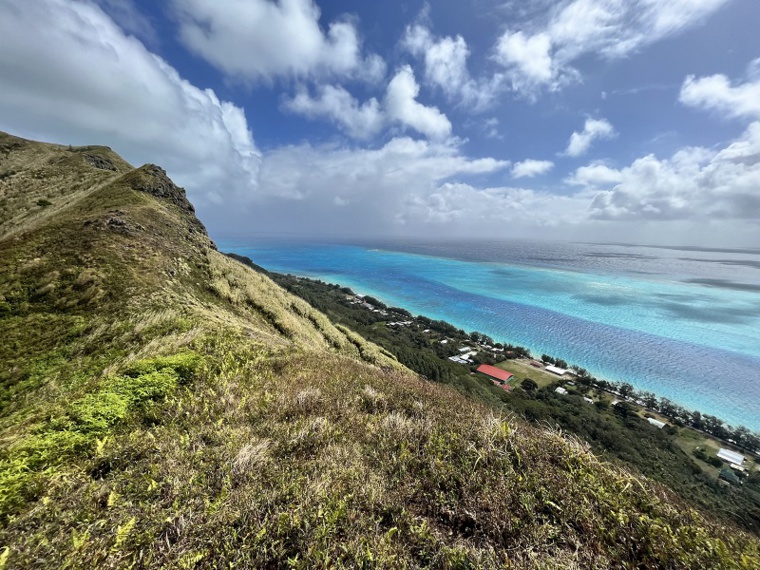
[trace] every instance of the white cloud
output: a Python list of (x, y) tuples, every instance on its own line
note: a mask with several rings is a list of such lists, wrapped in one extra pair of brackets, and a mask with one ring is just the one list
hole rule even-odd
[(406, 201), (404, 214), (399, 218), (404, 224), (412, 226), (423, 225), (428, 228), (445, 227), (448, 235), (481, 235), (503, 236), (510, 232), (522, 236), (526, 230), (531, 231), (541, 228), (544, 236), (546, 228), (559, 228), (578, 225), (588, 220), (588, 200), (578, 196), (561, 196), (546, 192), (538, 192), (530, 189), (509, 187), (479, 188), (464, 183), (444, 183), (425, 196), (417, 195)]
[(500, 131), (499, 126), (499, 121), (497, 117), (492, 117), (487, 119), (482, 123), (482, 127), (484, 134), (485, 138), (496, 139), (504, 139), (503, 135)]
[[(597, 163), (577, 169), (571, 182), (583, 185), (582, 191), (566, 195), (512, 187), (482, 187), (462, 179), (509, 169), (509, 162), (490, 159), (471, 159), (461, 153), (461, 143), (450, 139), (444, 142), (395, 138), (378, 149), (303, 145), (282, 147), (269, 152), (263, 160), (261, 189), (253, 215), (237, 223), (254, 224), (262, 231), (277, 231), (283, 219), (299, 220), (293, 231), (306, 235), (324, 235), (333, 230), (342, 236), (401, 235), (439, 236), (506, 235), (566, 237), (616, 239), (667, 238), (673, 228), (693, 242), (703, 241), (695, 231), (708, 223), (720, 233), (710, 237), (719, 243), (750, 234), (760, 215), (760, 121), (737, 140), (718, 152), (702, 148), (685, 148), (666, 160), (647, 155), (621, 170)], [(733, 220), (729, 224), (717, 220)]]
[(477, 111), (492, 104), (502, 87), (502, 76), (498, 73), (488, 80), (476, 80), (472, 78), (467, 67), (467, 62), (470, 52), (467, 44), (462, 36), (435, 38), (426, 26), (419, 24), (407, 26), (401, 45), (414, 56), (424, 59), (424, 77), (426, 82), (439, 88), (451, 100), (457, 100), (466, 105), (471, 105)]
[(448, 118), (435, 107), (428, 107), (415, 100), (419, 94), (419, 86), (416, 81), (411, 67), (407, 65), (402, 67), (389, 83), (385, 98), (385, 107), (389, 118), (402, 124), (410, 127), (431, 138), (442, 139), (450, 135), (452, 127)]
[(301, 89), (294, 98), (285, 101), (284, 106), (287, 110), (312, 118), (326, 116), (340, 127), (350, 136), (357, 139), (367, 139), (375, 135), (383, 128), (385, 121), (384, 113), (377, 99), (373, 98), (360, 105), (356, 99), (347, 91), (343, 87), (326, 85), (317, 87), (318, 97), (312, 98), (306, 89)]
[(719, 74), (707, 77), (697, 78), (692, 75), (685, 79), (680, 92), (679, 101), (688, 106), (715, 111), (726, 117), (741, 118), (760, 118), (760, 78), (733, 87), (725, 75)]
[(569, 184), (590, 187), (604, 187), (616, 184), (622, 182), (622, 175), (620, 171), (609, 167), (601, 163), (595, 163), (578, 168), (572, 175), (565, 179), (565, 182)]
[(512, 169), (512, 178), (519, 178), (528, 177), (530, 178), (547, 173), (554, 167), (554, 163), (546, 160), (539, 160), (529, 159), (515, 164)]
[(760, 122), (755, 122), (748, 127), (741, 137), (723, 149), (716, 151), (695, 147), (682, 149), (670, 158), (662, 160), (650, 155), (638, 159), (630, 166), (619, 171), (620, 181), (612, 190), (598, 194), (592, 204), (592, 215), (599, 219), (622, 220), (714, 220), (723, 219), (760, 221)]
[(317, 87), (318, 97), (313, 98), (303, 87), (295, 97), (284, 102), (285, 109), (312, 118), (325, 116), (342, 128), (351, 138), (368, 139), (390, 124), (397, 124), (404, 128), (409, 127), (430, 138), (437, 139), (444, 139), (450, 135), (452, 127), (448, 118), (435, 107), (428, 107), (418, 102), (419, 87), (410, 66), (403, 66), (395, 75), (388, 84), (382, 105), (374, 97), (361, 105), (345, 88), (332, 86), (321, 86)]
[(564, 153), (566, 156), (575, 157), (580, 156), (586, 153), (594, 140), (601, 139), (608, 139), (614, 137), (616, 133), (612, 125), (606, 119), (592, 119), (590, 118), (586, 120), (583, 131), (579, 132), (574, 132), (571, 136), (567, 147)]
[[(474, 176), (493, 173), (508, 167), (510, 163), (489, 158), (473, 159), (463, 155), (458, 142), (450, 139), (443, 142), (398, 137), (375, 149), (304, 144), (277, 148), (266, 154), (263, 161), (257, 207), (250, 210), (261, 230), (278, 231), (282, 219), (299, 219), (299, 225), (291, 230), (306, 235), (326, 234), (337, 229), (343, 235), (389, 235), (427, 220), (409, 214), (410, 204), (424, 201), (446, 181), (461, 176)], [(236, 223), (251, 223), (252, 218), (248, 217)]]
[[(333, 194), (337, 189), (356, 195), (376, 194), (381, 195), (403, 195), (415, 188), (424, 189), (433, 187), (437, 182), (456, 175), (492, 173), (507, 167), (509, 163), (491, 158), (471, 159), (461, 154), (457, 140), (451, 140), (440, 142), (414, 139), (407, 137), (396, 137), (378, 149), (346, 147), (336, 147), (331, 145), (315, 146), (310, 144), (290, 145), (273, 150), (266, 154), (262, 167), (262, 180), (260, 196), (297, 199)], [(303, 180), (312, 180), (314, 184), (304, 184)], [(376, 214), (370, 210), (368, 216)]]
[(132, 163), (156, 162), (165, 167), (178, 183), (187, 186), (193, 200), (221, 200), (227, 195), (245, 198), (255, 189), (260, 158), (242, 109), (229, 102), (221, 101), (212, 90), (201, 90), (180, 77), (176, 70), (160, 58), (147, 51), (137, 39), (128, 36), (99, 8), (91, 3), (62, 0), (6, 0), (0, 20), (0, 76), (4, 77), (0, 97), (0, 128), (20, 135), (68, 144), (103, 144), (111, 146)]
[(610, 59), (622, 58), (644, 47), (698, 24), (730, 0), (674, 0), (667, 2), (652, 0), (565, 0), (556, 3), (554, 9), (541, 12), (519, 26), (512, 25), (499, 39), (495, 47), (495, 59), (505, 67), (514, 89), (533, 96), (542, 87), (555, 89), (578, 77), (578, 72), (571, 65), (584, 55), (591, 54)]
[(350, 76), (378, 82), (385, 74), (385, 63), (378, 55), (362, 56), (361, 40), (354, 22), (347, 18), (331, 22), (325, 31), (320, 26), (320, 11), (314, 0), (174, 0), (173, 4), (179, 20), (181, 41), (190, 49), (216, 67), (233, 77), (246, 80), (269, 81), (279, 77), (296, 78), (335, 76), (342, 77)]
[(513, 33), (507, 32), (500, 37), (496, 47), (497, 60), (505, 66), (510, 72), (513, 88), (518, 91), (530, 89), (538, 85), (548, 84), (555, 80), (557, 72), (550, 53), (552, 46), (552, 41), (548, 33), (541, 33), (531, 36), (527, 36), (521, 30)]

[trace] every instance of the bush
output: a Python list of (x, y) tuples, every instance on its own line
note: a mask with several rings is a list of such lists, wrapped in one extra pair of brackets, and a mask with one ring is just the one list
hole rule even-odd
[(192, 351), (188, 351), (169, 356), (144, 360), (136, 363), (129, 367), (125, 373), (125, 375), (132, 378), (165, 369), (171, 369), (177, 374), (182, 383), (189, 381), (197, 371), (203, 359), (200, 355)]
[(73, 428), (78, 431), (98, 433), (105, 431), (113, 425), (125, 418), (129, 409), (129, 400), (124, 396), (110, 392), (91, 394), (73, 404), (69, 416), (74, 423)]

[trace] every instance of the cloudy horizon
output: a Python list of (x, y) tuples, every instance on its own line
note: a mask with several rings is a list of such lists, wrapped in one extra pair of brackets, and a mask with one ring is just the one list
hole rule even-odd
[(347, 0), (168, 0), (156, 3), (136, 0), (0, 0), (0, 129), (19, 136), (67, 144), (107, 144), (133, 164), (158, 163), (186, 190), (214, 238), (265, 234), (339, 238), (435, 237), (456, 238), (529, 238), (747, 247), (757, 244), (760, 217), (760, 45), (753, 24), (760, 20), (760, 5), (736, 0), (680, 0), (663, 4), (646, 0), (542, 0), (529, 4), (482, 0), (357, 5)]

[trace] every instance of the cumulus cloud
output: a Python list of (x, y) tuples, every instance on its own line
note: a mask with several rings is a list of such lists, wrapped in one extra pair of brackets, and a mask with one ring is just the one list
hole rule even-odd
[(407, 27), (401, 43), (404, 48), (415, 56), (422, 59), (424, 63), (424, 79), (428, 84), (436, 86), (451, 100), (456, 100), (477, 110), (487, 107), (492, 103), (502, 88), (502, 75), (498, 74), (489, 79), (476, 80), (471, 76), (467, 66), (467, 60), (470, 54), (469, 47), (461, 35), (436, 38), (428, 28), (421, 24), (415, 24)]
[(592, 54), (609, 59), (623, 58), (642, 48), (700, 23), (730, 0), (675, 0), (668, 2), (658, 2), (650, 0), (563, 0), (555, 3), (554, 9), (546, 11), (525, 21), (521, 26), (512, 26), (497, 40), (494, 58), (504, 66), (514, 89), (531, 95), (541, 88), (557, 89), (567, 82), (577, 79), (578, 73), (572, 64), (585, 55)]
[(193, 199), (218, 201), (231, 194), (245, 199), (255, 188), (260, 162), (260, 157), (242, 109), (218, 98), (212, 90), (202, 90), (187, 82), (165, 61), (149, 52), (137, 39), (128, 36), (99, 8), (92, 3), (61, 0), (7, 0), (0, 10), (0, 75), (4, 80), (0, 92), (0, 128), (20, 135), (69, 144), (107, 144), (133, 163), (160, 162), (180, 184), (187, 186)]
[(613, 220), (714, 220), (719, 219), (760, 220), (760, 122), (754, 122), (740, 137), (725, 148), (718, 151), (697, 147), (682, 149), (669, 159), (659, 159), (652, 155), (638, 159), (630, 166), (619, 171), (620, 182), (612, 189), (598, 194), (592, 203), (592, 214), (595, 218)]
[(553, 161), (529, 159), (515, 164), (512, 169), (512, 178), (519, 178), (528, 177), (530, 178), (547, 173), (554, 167)]
[(622, 175), (620, 171), (612, 168), (602, 163), (594, 163), (589, 165), (578, 168), (572, 175), (565, 179), (568, 184), (589, 187), (606, 187), (622, 182)]
[(336, 124), (350, 136), (356, 139), (367, 139), (377, 134), (383, 127), (385, 123), (385, 116), (377, 99), (372, 98), (361, 105), (347, 90), (339, 86), (324, 85), (317, 88), (318, 95), (312, 98), (304, 87), (291, 99), (284, 101), (284, 108), (290, 111), (311, 118), (326, 117)]
[(614, 137), (616, 133), (612, 125), (606, 119), (592, 119), (590, 118), (586, 120), (583, 131), (580, 132), (576, 131), (571, 136), (564, 154), (571, 157), (577, 157), (586, 153), (595, 139), (608, 139)]
[(439, 111), (437, 107), (428, 107), (415, 100), (419, 94), (419, 86), (416, 81), (412, 68), (408, 65), (402, 67), (389, 83), (385, 98), (385, 106), (388, 117), (393, 120), (410, 127), (431, 138), (441, 139), (449, 136), (452, 128), (451, 124), (446, 115)]
[(297, 78), (336, 76), (350, 76), (378, 82), (385, 74), (385, 62), (376, 54), (363, 56), (360, 36), (354, 22), (348, 17), (331, 22), (324, 31), (320, 25), (320, 11), (314, 0), (174, 0), (173, 5), (180, 24), (180, 38), (187, 47), (226, 74), (243, 80), (270, 81), (278, 77)]
[(382, 105), (374, 97), (361, 105), (345, 88), (333, 86), (318, 86), (318, 97), (312, 97), (304, 87), (293, 98), (285, 100), (284, 109), (312, 118), (325, 117), (335, 123), (350, 136), (357, 139), (368, 139), (387, 126), (395, 123), (403, 128), (409, 127), (430, 138), (441, 139), (448, 137), (451, 133), (452, 125), (446, 116), (438, 108), (425, 106), (416, 100), (420, 89), (410, 66), (403, 66), (395, 75), (388, 84)]
[(685, 105), (702, 109), (715, 111), (725, 117), (734, 118), (760, 118), (760, 76), (754, 79), (738, 85), (733, 85), (725, 75), (719, 74), (706, 77), (697, 78), (693, 75), (688, 76), (682, 85), (679, 97), (679, 101)]
[(529, 37), (521, 31), (504, 33), (498, 41), (496, 48), (497, 59), (509, 70), (513, 88), (518, 91), (530, 89), (536, 86), (550, 84), (555, 80), (558, 73), (551, 54), (552, 41), (548, 33), (538, 33)]

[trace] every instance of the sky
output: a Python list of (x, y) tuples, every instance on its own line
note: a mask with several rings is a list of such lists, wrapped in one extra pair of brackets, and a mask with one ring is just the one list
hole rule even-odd
[(0, 130), (25, 137), (64, 144), (109, 146), (133, 164), (159, 163), (186, 191), (213, 237), (299, 236), (309, 238), (525, 238), (686, 245), (758, 246), (760, 229), (760, 2), (745, 0), (466, 0), (364, 2), (337, 0), (0, 0)]

